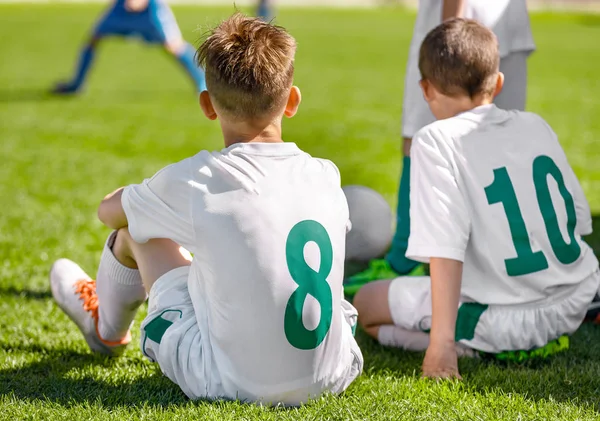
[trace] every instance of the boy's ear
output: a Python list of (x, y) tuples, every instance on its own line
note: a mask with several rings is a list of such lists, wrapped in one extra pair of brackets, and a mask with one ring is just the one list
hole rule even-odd
[(493, 96), (495, 97), (501, 93), (504, 83), (504, 75), (502, 72), (498, 72), (498, 76), (497, 78), (496, 85)]
[(209, 92), (205, 90), (200, 93), (199, 98), (199, 103), (202, 110), (205, 116), (210, 120), (217, 120), (217, 114), (212, 103)]
[(434, 91), (433, 93), (434, 88), (432, 84), (427, 80), (423, 79), (419, 81), (419, 83), (425, 100), (428, 104), (434, 97)]
[(301, 94), (300, 89), (296, 86), (292, 86), (290, 91), (284, 112), (284, 115), (289, 118), (293, 117), (296, 113), (301, 102)]

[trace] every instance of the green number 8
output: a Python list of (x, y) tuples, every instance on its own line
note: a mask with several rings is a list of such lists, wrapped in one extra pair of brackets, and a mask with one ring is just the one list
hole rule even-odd
[[(298, 287), (291, 295), (285, 310), (284, 329), (286, 337), (290, 344), (296, 348), (304, 350), (314, 349), (319, 346), (326, 336), (330, 328), (333, 314), (332, 291), (326, 279), (331, 272), (333, 261), (333, 250), (330, 238), (324, 227), (319, 223), (313, 220), (305, 220), (297, 224), (291, 229), (286, 242), (286, 259), (290, 275)], [(320, 306), (320, 318), (317, 327), (313, 330), (308, 330), (304, 325), (302, 317), (304, 304), (308, 295), (314, 297)], [(307, 263), (304, 258), (304, 247), (310, 242), (315, 242), (320, 249), (320, 263), (318, 271), (314, 271)]]

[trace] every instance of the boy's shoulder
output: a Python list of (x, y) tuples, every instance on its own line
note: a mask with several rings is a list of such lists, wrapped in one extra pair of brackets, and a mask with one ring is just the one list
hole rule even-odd
[(516, 110), (503, 110), (493, 106), (489, 108), (471, 110), (443, 120), (438, 120), (424, 127), (413, 137), (429, 143), (450, 143), (454, 140), (462, 139), (471, 135), (489, 136), (492, 131), (510, 129), (518, 133), (523, 133), (534, 130), (539, 136), (555, 134), (547, 122), (539, 115), (531, 112)]
[(269, 174), (278, 177), (285, 177), (285, 172), (289, 170), (291, 176), (308, 177), (319, 179), (325, 183), (341, 185), (341, 176), (338, 167), (329, 159), (314, 157), (301, 149), (294, 142), (285, 142), (283, 143), (263, 143), (259, 144), (245, 143), (236, 144), (220, 150), (214, 151), (203, 150), (188, 159), (190, 164), (196, 170), (211, 172), (212, 178), (223, 171), (213, 171), (209, 168), (217, 168), (229, 173), (233, 170), (237, 174), (255, 174), (254, 179), (259, 179)]

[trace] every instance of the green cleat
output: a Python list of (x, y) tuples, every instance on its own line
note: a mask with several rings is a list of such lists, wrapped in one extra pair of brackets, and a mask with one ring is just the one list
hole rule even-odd
[(354, 296), (362, 286), (370, 282), (380, 280), (387, 280), (396, 278), (400, 276), (426, 276), (425, 267), (421, 264), (418, 265), (407, 274), (400, 274), (393, 269), (387, 260), (383, 259), (377, 259), (369, 261), (369, 267), (363, 271), (356, 274), (344, 280), (344, 294), (347, 296)]
[(480, 353), (481, 356), (490, 356), (493, 358), (503, 361), (509, 361), (515, 363), (523, 363), (526, 361), (536, 359), (543, 359), (565, 351), (569, 349), (570, 342), (568, 336), (564, 335), (539, 348), (526, 351), (506, 351), (501, 353), (495, 354)]

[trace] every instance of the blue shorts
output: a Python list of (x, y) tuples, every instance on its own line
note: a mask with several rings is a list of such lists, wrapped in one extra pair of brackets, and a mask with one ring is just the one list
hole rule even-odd
[(159, 43), (163, 44), (169, 41), (175, 41), (181, 38), (181, 33), (175, 18), (169, 7), (161, 1), (156, 1), (150, 0), (147, 9), (140, 12), (130, 12), (125, 9), (123, 1), (117, 1), (112, 8), (110, 8), (100, 20), (95, 29), (93, 35), (98, 38), (106, 36), (137, 36), (149, 43)]

